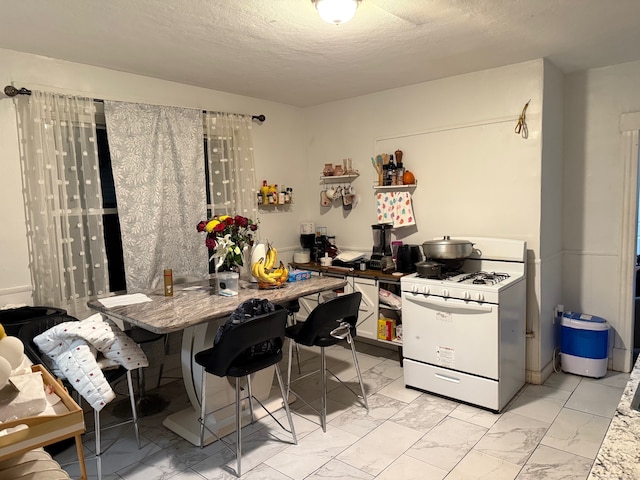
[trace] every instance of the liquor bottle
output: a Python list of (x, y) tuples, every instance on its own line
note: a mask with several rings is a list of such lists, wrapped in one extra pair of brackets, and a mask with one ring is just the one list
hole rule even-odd
[(164, 269), (164, 296), (173, 296), (173, 285), (172, 270), (170, 269)]
[(388, 168), (386, 174), (387, 172), (387, 178), (385, 182), (386, 185), (395, 185), (394, 178), (395, 180), (395, 169), (396, 169), (394, 161), (393, 155), (390, 155), (390, 158)]

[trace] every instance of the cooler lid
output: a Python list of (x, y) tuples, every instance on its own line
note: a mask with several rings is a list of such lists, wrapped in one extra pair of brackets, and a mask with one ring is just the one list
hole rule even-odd
[(606, 330), (610, 327), (604, 318), (592, 315), (581, 313), (568, 311), (563, 313), (562, 318), (562, 326), (590, 330)]

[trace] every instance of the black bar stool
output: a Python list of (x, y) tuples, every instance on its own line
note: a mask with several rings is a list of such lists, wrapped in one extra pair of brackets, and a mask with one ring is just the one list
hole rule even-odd
[[(330, 373), (343, 385), (358, 397), (359, 395), (327, 368), (326, 364), (325, 347), (332, 346), (346, 339), (351, 348), (352, 356), (360, 385), (364, 407), (368, 410), (368, 403), (356, 353), (354, 338), (356, 334), (356, 324), (362, 295), (359, 291), (333, 298), (315, 307), (305, 321), (286, 328), (286, 336), (297, 344), (308, 346), (319, 346), (321, 350), (321, 363), (320, 368), (322, 395), (322, 409), (320, 413), (296, 393), (296, 397), (315, 411), (320, 414), (322, 430), (326, 433), (327, 401), (327, 385), (326, 372)], [(291, 389), (290, 366), (292, 359), (292, 346), (290, 343), (289, 352), (289, 373), (287, 381), (287, 394)], [(318, 372), (314, 371), (295, 380), (301, 380)]]
[[(200, 446), (204, 448), (204, 429), (206, 428), (233, 453), (233, 449), (206, 426), (206, 373), (222, 377), (235, 377), (235, 401), (236, 443), (237, 475), (241, 477), (241, 400), (249, 399), (250, 423), (254, 423), (253, 399), (286, 431), (292, 434), (293, 444), (298, 444), (289, 406), (286, 397), (280, 369), (278, 364), (282, 358), (282, 347), (284, 343), (287, 311), (278, 305), (274, 312), (256, 316), (225, 329), (223, 334), (217, 338), (212, 348), (200, 352), (195, 355), (196, 364), (203, 366), (201, 396), (200, 435)], [(252, 395), (250, 375), (271, 366), (274, 366), (290, 429), (288, 430), (269, 412), (259, 400)], [(244, 376), (247, 380), (247, 396), (241, 399), (240, 394), (242, 388), (239, 381)]]

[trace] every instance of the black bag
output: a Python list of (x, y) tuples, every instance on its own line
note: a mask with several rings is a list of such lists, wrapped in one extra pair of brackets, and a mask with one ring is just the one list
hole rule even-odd
[[(232, 329), (236, 326), (251, 320), (257, 316), (274, 312), (276, 308), (273, 303), (265, 299), (254, 298), (246, 301), (239, 305), (233, 313), (229, 317), (225, 323), (219, 327), (214, 342), (214, 347), (220, 340), (224, 333)], [(269, 340), (260, 344), (252, 346), (240, 355), (238, 359), (245, 360), (263, 355), (270, 355), (276, 352), (282, 345), (278, 346), (274, 340)]]

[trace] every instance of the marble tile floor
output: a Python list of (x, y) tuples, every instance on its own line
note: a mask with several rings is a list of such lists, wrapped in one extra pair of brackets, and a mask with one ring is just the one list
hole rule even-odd
[[(327, 433), (322, 433), (317, 415), (299, 400), (292, 404), (294, 422), (298, 436), (298, 445), (291, 445), (289, 436), (269, 416), (243, 429), (243, 480), (317, 480), (331, 478), (363, 480), (491, 479), (586, 479), (629, 376), (611, 371), (601, 380), (555, 372), (543, 385), (525, 385), (505, 409), (499, 414), (404, 387), (397, 351), (357, 341), (358, 356), (369, 398), (369, 412), (365, 410), (352, 395), (335, 380), (329, 381)], [(138, 451), (131, 425), (114, 428), (103, 433), (103, 476), (104, 480), (205, 479), (235, 479), (235, 457), (217, 441), (200, 450), (161, 425), (167, 413), (183, 409), (189, 404), (181, 380), (167, 378), (159, 391), (172, 400), (166, 412), (141, 419), (142, 448)], [(357, 389), (358, 384), (348, 348), (337, 346), (327, 349), (329, 368)], [(319, 406), (320, 391), (317, 376), (302, 380), (294, 387), (296, 392), (315, 406)], [(302, 373), (315, 370), (320, 363), (316, 350), (301, 349)], [(71, 447), (54, 456), (62, 465), (75, 459), (75, 448)], [(85, 435), (85, 452), (89, 458), (95, 447), (92, 435)], [(64, 468), (77, 479), (79, 471), (77, 464), (68, 464)], [(95, 461), (87, 459), (90, 478), (96, 478)], [(106, 407), (101, 422), (117, 421)], [(86, 418), (87, 426), (92, 426), (93, 418), (90, 413)], [(179, 368), (174, 368), (169, 377), (179, 374)], [(276, 416), (284, 417), (282, 408)], [(226, 440), (235, 441), (231, 434)]]

